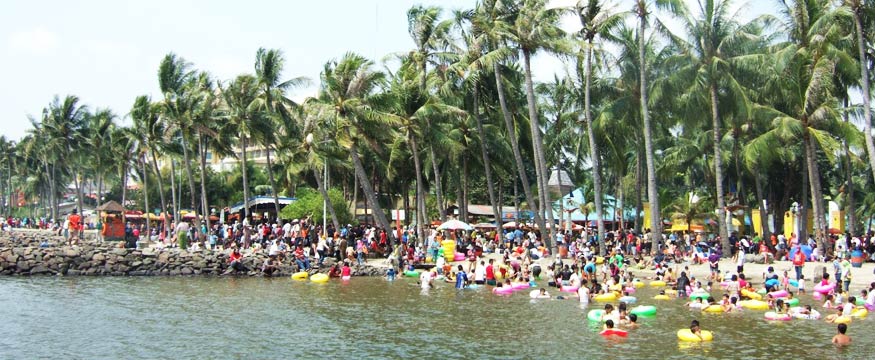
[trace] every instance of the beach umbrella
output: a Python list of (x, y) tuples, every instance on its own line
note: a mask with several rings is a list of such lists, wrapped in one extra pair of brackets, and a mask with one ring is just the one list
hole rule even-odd
[(491, 223), (478, 223), (472, 226), (475, 228), (480, 229), (495, 229), (496, 227), (496, 225)]
[(452, 219), (454, 220), (449, 220), (438, 227), (437, 230), (473, 230), (472, 226), (464, 222), (458, 220)]

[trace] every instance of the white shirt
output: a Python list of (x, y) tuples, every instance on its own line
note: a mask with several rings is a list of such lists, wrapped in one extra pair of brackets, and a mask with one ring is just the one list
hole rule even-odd
[(875, 291), (871, 291), (873, 292), (868, 293), (865, 303), (871, 306), (875, 306)]
[(274, 241), (269, 248), (269, 256), (276, 256), (279, 252), (279, 247), (275, 241)]
[(474, 274), (474, 280), (477, 281), (483, 281), (485, 280), (486, 270), (485, 266), (479, 266), (475, 269)]
[(588, 303), (589, 301), (589, 289), (585, 287), (580, 287), (577, 292), (577, 293), (579, 297), (579, 301), (582, 303)]
[(842, 316), (851, 316), (851, 312), (852, 313), (854, 308), (854, 304), (849, 303), (845, 303), (843, 306)]
[(420, 280), (422, 290), (423, 289), (430, 289), (431, 276), (430, 272), (424, 272), (420, 275)]

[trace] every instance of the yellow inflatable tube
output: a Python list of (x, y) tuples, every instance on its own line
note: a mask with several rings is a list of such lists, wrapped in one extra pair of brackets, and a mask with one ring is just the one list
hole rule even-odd
[(762, 295), (755, 292), (750, 291), (746, 289), (742, 289), (740, 292), (742, 296), (746, 297), (753, 300), (762, 300)]
[(617, 300), (617, 298), (616, 294), (612, 292), (607, 292), (609, 293), (601, 294), (597, 295), (592, 298), (596, 301), (606, 302), (609, 302)]
[(865, 318), (868, 314), (868, 310), (864, 308), (857, 308), (859, 309), (855, 309), (851, 314), (851, 317), (858, 318)]
[(693, 342), (713, 341), (713, 334), (709, 331), (705, 330), (701, 330), (701, 337), (694, 334), (688, 329), (681, 329), (677, 331), (677, 336), (680, 341)]
[(705, 312), (714, 313), (723, 313), (724, 311), (723, 307), (719, 305), (710, 305), (702, 310)]
[(316, 274), (311, 277), (310, 276), (310, 281), (314, 283), (323, 283), (328, 282), (329, 278), (327, 274), (323, 274), (319, 273), (321, 274)]
[(768, 310), (769, 306), (767, 302), (759, 300), (744, 300), (737, 303), (743, 307), (743, 308), (753, 310)]
[(667, 295), (659, 294), (661, 295), (657, 295), (652, 299), (657, 300), (670, 300), (670, 297)]
[(840, 324), (847, 324), (851, 322), (851, 317), (843, 316), (838, 316), (833, 322), (833, 323)]
[(661, 287), (666, 286), (666, 282), (665, 281), (657, 280), (656, 281), (652, 281), (650, 282), (650, 286), (655, 287)]
[(296, 280), (305, 280), (309, 277), (309, 273), (304, 271), (300, 272), (297, 272), (291, 275), (291, 279)]

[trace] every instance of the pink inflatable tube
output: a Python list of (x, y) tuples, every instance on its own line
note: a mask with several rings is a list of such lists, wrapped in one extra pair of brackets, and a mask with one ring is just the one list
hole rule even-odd
[(814, 287), (813, 289), (814, 291), (825, 295), (829, 293), (835, 288), (835, 284), (829, 283), (831, 284), (824, 285), (820, 284)]
[(505, 286), (501, 287), (497, 287), (493, 289), (493, 293), (499, 295), (511, 294), (512, 293), (514, 289), (512, 287), (508, 286)]
[(788, 292), (785, 290), (778, 290), (780, 291), (775, 291), (768, 294), (774, 298), (783, 298), (788, 296)]
[(575, 293), (578, 291), (579, 287), (564, 286), (560, 288), (560, 291), (563, 292)]

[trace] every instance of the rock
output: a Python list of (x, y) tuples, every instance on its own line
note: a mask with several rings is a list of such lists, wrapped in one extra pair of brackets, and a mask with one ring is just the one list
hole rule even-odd
[(140, 266), (144, 263), (141, 261), (133, 261), (130, 266), (133, 268), (135, 268)]
[(104, 254), (100, 253), (96, 253), (92, 256), (91, 260), (97, 262), (101, 262), (106, 260), (106, 256)]
[(50, 272), (49, 269), (44, 266), (40, 265), (37, 265), (30, 270), (30, 274), (33, 275), (45, 274)]
[(65, 275), (70, 276), (77, 276), (81, 275), (81, 272), (78, 270), (68, 270)]
[(67, 257), (77, 257), (80, 255), (78, 250), (72, 249), (66, 249), (64, 252), (64, 256)]
[(170, 276), (176, 276), (180, 275), (180, 272), (181, 271), (173, 269), (175, 270), (171, 270), (169, 273)]
[(113, 248), (111, 251), (112, 254), (117, 255), (123, 256), (127, 255), (127, 249), (121, 248)]
[(165, 252), (162, 252), (162, 253), (158, 255), (158, 262), (161, 263), (168, 263), (170, 258), (169, 253)]
[(18, 269), (18, 271), (23, 272), (29, 271), (31, 268), (30, 264), (24, 261), (19, 261), (16, 266)]

